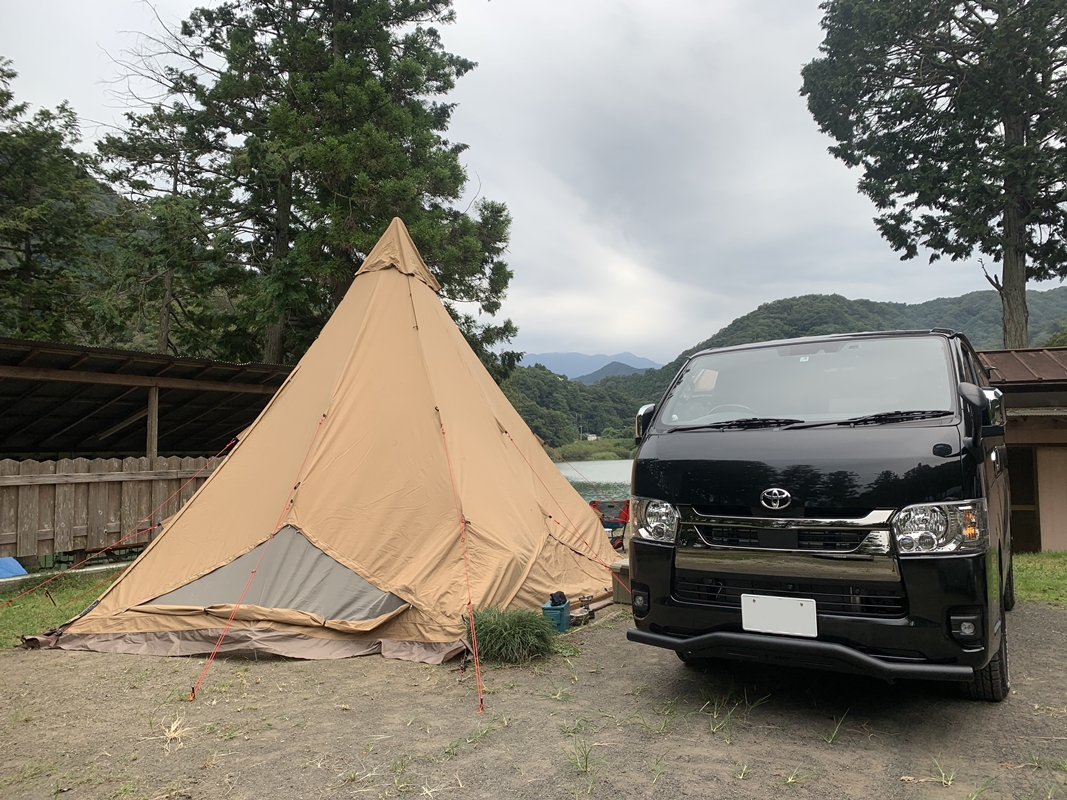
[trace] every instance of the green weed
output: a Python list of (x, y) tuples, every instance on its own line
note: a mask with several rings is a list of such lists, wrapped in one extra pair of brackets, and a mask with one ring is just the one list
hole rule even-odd
[[(86, 572), (72, 571), (64, 574), (42, 587), (6, 606), (4, 603), (41, 584), (51, 576), (45, 573), (38, 573), (5, 587), (0, 593), (0, 649), (12, 647), (20, 643), (22, 635), (38, 634), (58, 626), (75, 616), (91, 603), (107, 586), (109, 578), (116, 577), (121, 568), (115, 570)], [(70, 602), (85, 594), (75, 602)]]
[(1013, 556), (1015, 589), (1018, 599), (1022, 601), (1041, 601), (1057, 606), (1067, 606), (1067, 552), (1034, 553), (1018, 554)]
[[(502, 610), (495, 607), (474, 611), (474, 622), (477, 635), (479, 656), (486, 661), (519, 664), (527, 664), (532, 660), (547, 657), (553, 653), (557, 636), (557, 632), (551, 620), (538, 612), (522, 609)], [(468, 637), (470, 628), (468, 619)]]
[(824, 741), (829, 744), (833, 744), (838, 737), (843, 723), (847, 716), (848, 710), (839, 718), (834, 718), (835, 725), (828, 735), (823, 737)]
[(955, 779), (956, 771), (947, 772), (937, 758), (933, 759), (936, 771), (932, 776), (933, 777), (941, 782), (942, 786), (947, 787), (952, 785)]

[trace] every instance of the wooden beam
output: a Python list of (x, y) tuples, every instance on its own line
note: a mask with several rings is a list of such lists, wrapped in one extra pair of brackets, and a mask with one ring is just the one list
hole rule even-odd
[(10, 378), (39, 381), (50, 381), (114, 385), (134, 387), (152, 387), (198, 391), (228, 393), (244, 393), (273, 395), (279, 387), (229, 382), (216, 382), (175, 378), (92, 372), (56, 369), (16, 367), (0, 365), (0, 378)]
[(198, 469), (192, 468), (176, 470), (158, 470), (139, 472), (77, 473), (37, 475), (0, 475), (0, 487), (21, 486), (60, 485), (87, 483), (104, 483), (130, 481), (164, 480), (196, 477), (208, 477), (217, 465), (211, 465)]
[(148, 391), (147, 429), (146, 456), (152, 460), (157, 456), (158, 440), (158, 422), (159, 390), (159, 386), (151, 386)]
[(142, 409), (108, 429), (92, 436), (86, 441), (102, 441), (147, 416), (149, 412), (148, 409)]

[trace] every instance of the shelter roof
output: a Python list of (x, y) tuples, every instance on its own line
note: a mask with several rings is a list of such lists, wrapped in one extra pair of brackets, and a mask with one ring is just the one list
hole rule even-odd
[(0, 338), (0, 457), (54, 457), (58, 455), (97, 456), (145, 455), (149, 387), (159, 389), (159, 453), (165, 455), (214, 455), (238, 432), (252, 423), (294, 367), (285, 365), (237, 364), (105, 348)]
[(998, 386), (1009, 386), (1054, 383), (1067, 383), (1067, 348), (1032, 348), (983, 351), (977, 355), (989, 370), (992, 384)]

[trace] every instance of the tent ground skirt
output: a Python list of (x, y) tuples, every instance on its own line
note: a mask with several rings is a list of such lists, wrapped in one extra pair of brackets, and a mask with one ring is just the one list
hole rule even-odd
[[(439, 665), (467, 650), (467, 645), (461, 641), (443, 643), (402, 641), (368, 638), (322, 638), (266, 628), (241, 628), (228, 631), (218, 652), (235, 654), (252, 652), (288, 658), (311, 659), (336, 659), (377, 654), (390, 658)], [(61, 634), (54, 646), (60, 649), (161, 656), (199, 656), (211, 653), (222, 632), (222, 628), (155, 632), (133, 632), (118, 634)]]

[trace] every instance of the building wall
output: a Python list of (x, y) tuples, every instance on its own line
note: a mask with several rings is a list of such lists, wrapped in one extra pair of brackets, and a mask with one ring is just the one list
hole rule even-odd
[(1038, 503), (1041, 535), (1041, 550), (1046, 551), (1067, 551), (1067, 447), (1035, 447)]
[(1020, 417), (1009, 415), (1005, 439), (1008, 446), (1012, 510), (1013, 541), (1017, 552), (1067, 550), (1067, 418), (1044, 416)]

